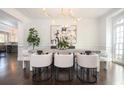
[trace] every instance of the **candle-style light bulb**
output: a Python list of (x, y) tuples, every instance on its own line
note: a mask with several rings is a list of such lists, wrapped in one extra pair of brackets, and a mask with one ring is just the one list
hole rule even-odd
[(43, 10), (44, 13), (46, 10), (46, 8), (41, 9)]

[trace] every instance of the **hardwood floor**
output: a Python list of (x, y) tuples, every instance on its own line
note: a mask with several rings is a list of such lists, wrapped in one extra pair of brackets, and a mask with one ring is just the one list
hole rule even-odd
[(47, 81), (36, 82), (32, 81), (32, 74), (29, 70), (28, 67), (29, 69), (29, 62), (27, 62), (27, 69), (23, 70), (22, 67), (22, 62), (18, 62), (17, 59), (17, 55), (15, 54), (9, 54), (5, 56), (0, 56), (0, 85), (33, 85), (31, 84), (38, 85), (90, 85), (88, 84), (97, 85), (103, 85), (120, 84), (124, 84), (124, 67), (120, 65), (113, 63), (111, 65), (109, 70), (107, 71), (103, 69), (104, 63), (101, 64), (101, 68), (98, 79), (97, 83), (84, 83), (82, 82), (78, 79), (77, 78), (75, 74), (75, 71), (74, 73), (74, 77), (73, 81), (69, 82), (64, 82), (66, 81), (61, 82), (55, 81), (52, 75), (52, 79), (51, 79)]

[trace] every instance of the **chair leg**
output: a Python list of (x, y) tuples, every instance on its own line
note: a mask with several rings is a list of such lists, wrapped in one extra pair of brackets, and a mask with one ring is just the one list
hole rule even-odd
[(74, 75), (74, 67), (72, 67), (71, 70), (71, 79), (72, 81), (74, 77), (73, 73)]
[(46, 67), (46, 74), (47, 72), (46, 77), (47, 79), (48, 77), (48, 67)]
[[(77, 77), (78, 79), (82, 81), (84, 81), (84, 68), (79, 66), (78, 67), (77, 72), (78, 70)], [(83, 75), (82, 73), (83, 71)], [(83, 76), (83, 80), (82, 78)]]
[[(33, 67), (33, 71), (32, 71), (32, 79), (33, 79), (33, 81), (45, 81), (45, 80), (49, 80), (51, 77), (52, 76), (51, 70), (50, 70), (50, 76), (48, 72), (49, 71), (49, 67), (45, 67), (45, 68), (43, 68), (43, 71), (42, 68), (35, 68), (35, 67)], [(50, 69), (52, 69), (50, 68)], [(42, 75), (44, 75), (42, 76)], [(43, 76), (45, 76), (43, 77)]]
[(87, 79), (89, 82), (90, 78), (90, 76), (89, 78), (90, 74), (90, 70), (91, 69), (87, 68)]
[(82, 74), (83, 76), (82, 72), (82, 69), (84, 68), (80, 67), (80, 74), (82, 79)]
[[(90, 68), (89, 71), (88, 75), (89, 74), (88, 76), (89, 78), (88, 80), (89, 83), (96, 83), (97, 81), (97, 69), (95, 68)], [(89, 76), (91, 76), (91, 77), (95, 79), (92, 81), (90, 81), (90, 78)]]
[(55, 67), (55, 80), (58, 80), (58, 69), (59, 68)]
[(79, 72), (78, 69), (78, 64), (76, 64), (77, 66), (77, 76)]
[(84, 73), (85, 69), (83, 68), (82, 67), (83, 72), (82, 70), (83, 74), (83, 76), (82, 77), (84, 81), (85, 78), (85, 74)]
[(77, 77), (79, 78), (80, 69), (79, 68), (78, 63), (77, 65)]
[(53, 68), (54, 67), (50, 66), (50, 77), (52, 77), (52, 74)]
[(95, 67), (94, 70), (96, 81), (97, 81), (98, 74), (97, 73), (97, 69)]
[[(60, 80), (59, 77), (60, 79), (59, 74), (59, 70), (60, 68), (55, 67), (55, 76), (54, 74), (55, 80), (60, 81), (69, 81), (73, 80), (72, 71), (73, 70), (72, 67), (67, 69), (68, 75), (68, 80)], [(64, 68), (63, 67), (63, 69), (64, 69)]]
[(36, 68), (33, 67), (33, 69), (32, 73), (33, 71), (32, 76), (32, 80), (35, 81), (36, 81), (37, 73)]
[(72, 68), (69, 68), (69, 81), (73, 80), (72, 79)]
[(97, 82), (97, 68), (86, 68), (78, 66), (80, 67), (79, 71), (77, 68), (77, 72), (78, 70), (77, 76), (79, 79), (80, 80), (83, 82), (93, 83)]

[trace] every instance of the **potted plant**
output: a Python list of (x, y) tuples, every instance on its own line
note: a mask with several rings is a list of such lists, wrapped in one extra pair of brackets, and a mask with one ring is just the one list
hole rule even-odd
[(29, 34), (27, 40), (27, 42), (31, 45), (32, 45), (34, 51), (35, 46), (39, 46), (40, 40), (38, 33), (38, 31), (34, 28), (30, 28), (29, 30)]
[(63, 39), (61, 40), (59, 40), (58, 44), (58, 48), (61, 49), (67, 49), (69, 46), (69, 42), (68, 44), (67, 40)]

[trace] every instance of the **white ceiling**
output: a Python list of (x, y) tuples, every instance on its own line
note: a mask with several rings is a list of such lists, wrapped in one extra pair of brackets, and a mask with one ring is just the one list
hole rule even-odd
[(17, 19), (16, 19), (10, 15), (1, 10), (0, 11), (0, 23), (10, 26), (15, 26), (13, 27), (17, 26)]
[[(72, 11), (73, 11), (73, 15), (76, 17), (87, 18), (97, 18), (103, 15), (112, 10), (112, 8), (73, 8)], [(18, 11), (21, 12), (21, 13), (29, 18), (38, 19), (44, 18), (48, 18), (45, 14), (44, 16), (43, 9), (41, 8), (17, 8)], [(49, 14), (50, 15), (54, 18), (60, 18), (63, 16), (60, 16), (60, 8), (47, 8), (47, 10)]]

